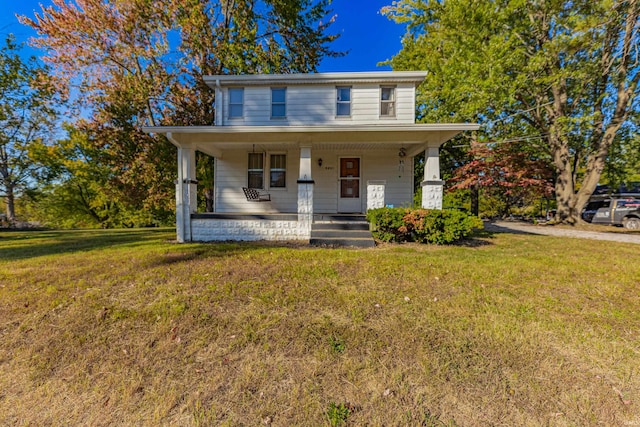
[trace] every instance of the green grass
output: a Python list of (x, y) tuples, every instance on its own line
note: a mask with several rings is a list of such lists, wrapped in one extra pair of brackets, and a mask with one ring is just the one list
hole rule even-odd
[(640, 420), (640, 269), (637, 245), (539, 236), (503, 234), (481, 235), (468, 244), (456, 246), (384, 245), (371, 250), (327, 249), (261, 243), (175, 244), (173, 230), (0, 232), (0, 425), (388, 425), (467, 426), (502, 425), (629, 425)]

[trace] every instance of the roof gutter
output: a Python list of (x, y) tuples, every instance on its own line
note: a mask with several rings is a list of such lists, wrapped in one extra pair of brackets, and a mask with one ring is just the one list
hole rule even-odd
[(259, 74), (237, 75), (214, 75), (204, 76), (204, 80), (208, 85), (239, 86), (278, 84), (296, 85), (299, 84), (337, 84), (360, 83), (412, 83), (416, 85), (420, 84), (427, 77), (427, 72), (423, 71), (405, 71), (401, 72), (391, 71), (375, 72), (307, 73), (283, 74)]
[(173, 132), (166, 132), (165, 135), (168, 140), (175, 146), (179, 148), (183, 147), (182, 146), (173, 136)]

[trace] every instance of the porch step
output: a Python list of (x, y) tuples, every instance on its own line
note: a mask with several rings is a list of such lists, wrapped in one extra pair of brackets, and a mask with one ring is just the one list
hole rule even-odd
[(340, 228), (326, 229), (328, 228), (318, 229), (312, 228), (312, 237), (323, 238), (343, 238), (347, 237), (352, 238), (372, 238), (371, 232), (367, 229), (348, 229)]
[(346, 222), (366, 222), (366, 216), (361, 214), (314, 214), (314, 221), (320, 223)]
[(366, 247), (374, 247), (375, 243), (369, 228), (369, 224), (365, 221), (363, 216), (344, 218), (339, 218), (336, 216), (329, 218), (322, 218), (315, 221), (312, 225), (310, 244), (318, 246), (343, 246)]
[(328, 231), (333, 230), (339, 230), (343, 231), (347, 230), (354, 231), (369, 231), (369, 224), (366, 222), (355, 222), (350, 222), (314, 222), (311, 230), (324, 230)]

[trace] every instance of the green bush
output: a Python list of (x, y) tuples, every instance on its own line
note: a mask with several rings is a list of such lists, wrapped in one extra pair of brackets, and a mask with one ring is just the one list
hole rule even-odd
[(405, 208), (379, 208), (377, 209), (369, 210), (367, 213), (367, 219), (371, 225), (374, 237), (382, 241), (389, 242), (394, 241), (399, 242), (404, 240), (404, 234), (398, 230), (404, 225), (403, 217), (409, 209)]
[(382, 208), (371, 210), (367, 214), (367, 218), (370, 223), (374, 237), (384, 242), (393, 242), (413, 241), (422, 243), (449, 244), (470, 236), (474, 229), (482, 228), (482, 222), (479, 218), (458, 210), (437, 210), (394, 208)]

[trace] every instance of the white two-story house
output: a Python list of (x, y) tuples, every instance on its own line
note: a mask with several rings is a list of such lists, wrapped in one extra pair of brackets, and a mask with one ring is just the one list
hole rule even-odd
[[(242, 240), (309, 240), (313, 221), (319, 215), (364, 213), (369, 209), (386, 206), (408, 206), (412, 205), (414, 156), (426, 152), (422, 207), (441, 209), (443, 185), (440, 176), (438, 151), (442, 144), (462, 131), (478, 129), (476, 124), (415, 124), (416, 88), (425, 78), (425, 72), (356, 72), (277, 75), (224, 75), (207, 77), (206, 82), (215, 89), (216, 117), (213, 126), (173, 127), (147, 127), (145, 131), (165, 135), (178, 149), (178, 181), (176, 187), (177, 213), (177, 233), (179, 241)], [(198, 150), (215, 157), (215, 190), (214, 213), (196, 213), (195, 152)]]

